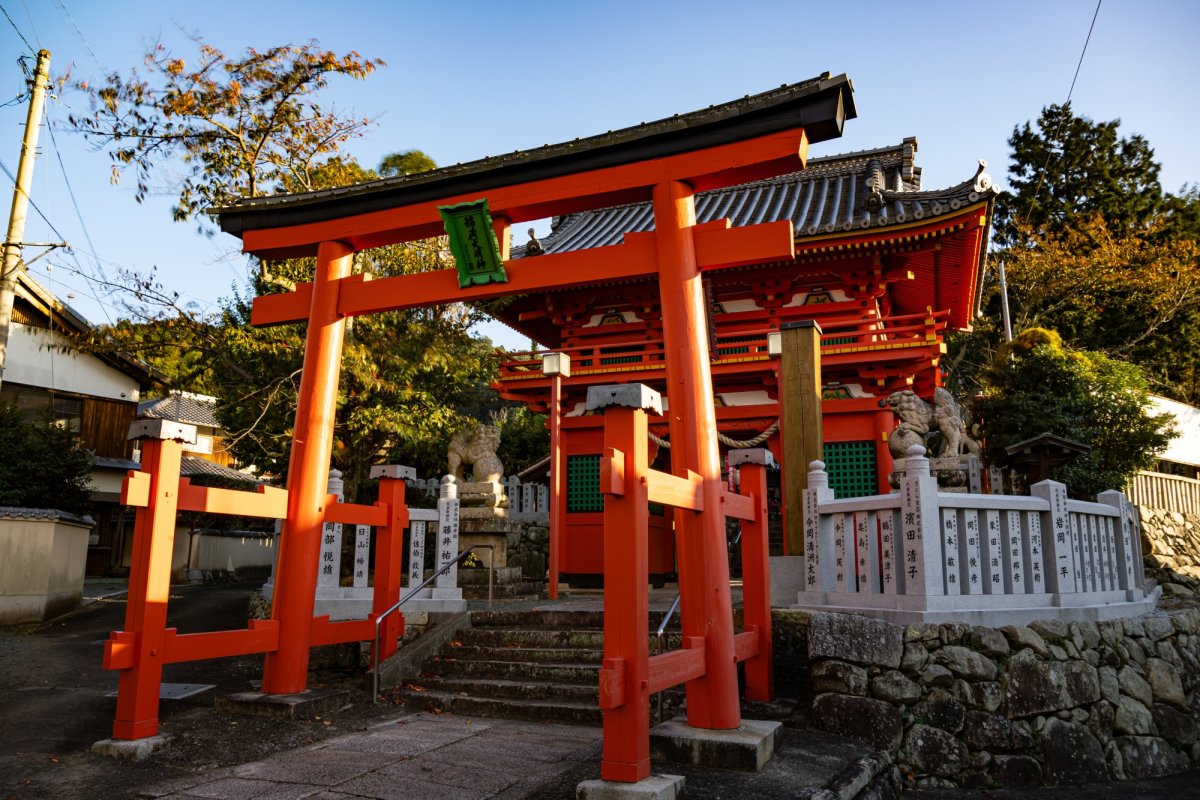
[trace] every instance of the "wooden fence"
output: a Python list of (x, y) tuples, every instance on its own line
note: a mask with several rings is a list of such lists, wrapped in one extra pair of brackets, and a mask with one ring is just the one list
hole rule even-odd
[(1161, 473), (1145, 471), (1139, 471), (1129, 482), (1126, 487), (1130, 501), (1145, 508), (1200, 515), (1200, 480)]

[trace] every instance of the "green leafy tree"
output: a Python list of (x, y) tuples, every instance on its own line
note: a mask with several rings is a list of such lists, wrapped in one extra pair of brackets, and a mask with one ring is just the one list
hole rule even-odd
[(378, 169), (379, 175), (385, 177), (402, 176), (420, 173), (436, 168), (436, 162), (421, 150), (413, 149), (387, 155), (382, 159)]
[(1068, 349), (1055, 331), (1037, 328), (1025, 331), (1001, 349), (986, 376), (985, 392), (971, 401), (972, 417), (981, 424), (989, 463), (1008, 467), (1005, 447), (1046, 432), (1090, 446), (1092, 451), (1057, 469), (1053, 478), (1066, 484), (1072, 496), (1089, 499), (1104, 490), (1121, 488), (1131, 474), (1154, 465), (1156, 455), (1174, 435), (1170, 416), (1152, 416), (1147, 409), (1147, 384), (1138, 367), (1100, 354)]
[(0, 403), (0, 452), (6, 454), (0, 460), (0, 506), (51, 508), (82, 515), (90, 512), (92, 505), (88, 488), (92, 459), (91, 454), (80, 446), (74, 434), (53, 424), (48, 419), (32, 423), (12, 404)]
[(1118, 136), (1120, 121), (1098, 122), (1074, 115), (1069, 104), (1047, 106), (1040, 115), (1036, 129), (1028, 122), (1014, 129), (1008, 143), (1011, 147), (1008, 189), (998, 200), (996, 216), (996, 240), (1005, 247), (1029, 237), (1063, 233), (1079, 219), (1100, 216), (1118, 236), (1147, 226), (1163, 209), (1164, 199), (1159, 179), (1160, 167), (1148, 142), (1141, 135)]
[(369, 119), (335, 113), (317, 104), (315, 97), (333, 75), (363, 80), (384, 62), (365, 58), (352, 51), (342, 55), (320, 48), (316, 41), (303, 45), (284, 45), (261, 51), (249, 48), (241, 58), (232, 58), (193, 35), (194, 54), (179, 56), (157, 42), (144, 57), (144, 73), (133, 70), (126, 78), (113, 72), (97, 87), (78, 81), (74, 87), (88, 93), (92, 101), (92, 113), (72, 115), (69, 123), (98, 147), (108, 149), (113, 160), (113, 181), (131, 168), (136, 176), (136, 197), (140, 202), (152, 189), (153, 181), (177, 167), (184, 168), (172, 214), (176, 220), (189, 220), (208, 207), (227, 205), (243, 197), (316, 188), (315, 174), (350, 140), (360, 135), (370, 123)]

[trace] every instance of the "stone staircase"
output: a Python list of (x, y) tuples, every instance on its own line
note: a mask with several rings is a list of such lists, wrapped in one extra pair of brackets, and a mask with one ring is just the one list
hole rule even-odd
[[(600, 725), (602, 715), (598, 707), (598, 679), (603, 647), (603, 613), (595, 611), (472, 611), (471, 625), (423, 665), (421, 676), (398, 685), (391, 695), (411, 708), (457, 714), (522, 719), (584, 725)], [(681, 691), (668, 702), (676, 706), (683, 696)], [(678, 646), (677, 632), (667, 646)]]

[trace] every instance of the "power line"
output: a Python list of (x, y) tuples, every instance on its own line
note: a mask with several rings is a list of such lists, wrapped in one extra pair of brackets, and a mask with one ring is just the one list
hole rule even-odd
[[(1096, 6), (1080, 56), (1077, 63), (1064, 106), (1069, 106), (1080, 70), (1090, 41), (1102, 2), (1102, 0), (1097, 0)], [(1023, 222), (1027, 222), (1031, 214), (1045, 180), (1046, 172), (1054, 154), (1053, 147), (1049, 147), (1046, 159), (1039, 173), (1038, 182), (1028, 204)], [(1061, 129), (1064, 117), (1060, 116), (1050, 140), (1055, 141)]]
[(66, 7), (63, 0), (56, 0), (56, 3), (65, 16), (69, 25), (97, 66), (104, 72), (103, 66), (72, 16)]
[[(97, 249), (90, 235), (70, 180), (60, 151), (58, 147), (53, 125), (47, 119), (47, 127), (52, 145), (70, 198), (75, 211), (82, 231), (90, 250), (94, 253)], [(101, 277), (107, 281), (108, 277), (98, 259), (95, 266)]]
[(17, 26), (1, 3), (0, 6), (0, 10), (9, 23), (16, 32), (20, 38), (31, 52), (37, 54), (35, 49)]

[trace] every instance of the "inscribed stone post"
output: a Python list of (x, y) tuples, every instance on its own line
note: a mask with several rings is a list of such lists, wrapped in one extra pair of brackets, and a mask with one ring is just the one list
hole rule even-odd
[[(909, 448), (905, 472), (900, 489), (902, 497), (901, 524), (901, 545), (904, 555), (902, 570), (905, 595), (944, 595), (944, 573), (946, 569), (941, 547), (936, 478), (931, 475), (924, 448), (917, 444)], [(931, 537), (925, 537), (926, 525), (929, 529)]]
[[(440, 495), (438, 502), (437, 569), (441, 569), (454, 560), (458, 554), (459, 524), (459, 502), (455, 477), (446, 474), (442, 480)], [(440, 589), (452, 589), (457, 587), (457, 564), (437, 578), (435, 586)]]
[(807, 478), (807, 488), (803, 490), (804, 574), (804, 591), (829, 591), (833, 587), (834, 569), (832, 521), (823, 519), (820, 513), (820, 504), (833, 499), (833, 492), (828, 486), (828, 477), (824, 470), (824, 462), (812, 461)]
[(983, 553), (979, 525), (978, 512), (969, 509), (962, 511), (966, 564), (966, 572), (965, 583), (963, 587), (964, 594), (982, 594), (984, 589), (983, 570)]
[(1135, 537), (1127, 507), (1128, 503), (1123, 493), (1115, 490), (1108, 490), (1097, 495), (1098, 502), (1112, 507), (1118, 511), (1115, 545), (1116, 549), (1115, 562), (1117, 570), (1117, 584), (1121, 590), (1130, 590), (1138, 587), (1135, 577), (1135, 570), (1140, 568), (1141, 559), (1133, 545)]
[(1005, 585), (1002, 553), (1004, 546), (1001, 536), (999, 510), (988, 510), (985, 514), (985, 528), (982, 539), (984, 550), (984, 577), (987, 585), (986, 592), (992, 594), (1003, 594), (1005, 590)]
[(1067, 494), (1065, 485), (1054, 481), (1046, 480), (1033, 485), (1030, 490), (1031, 495), (1046, 500), (1048, 509), (1041, 513), (1044, 533), (1043, 539), (1046, 587), (1049, 591), (1061, 593), (1077, 593), (1077, 556), (1075, 550), (1077, 543), (1072, 535), (1067, 507)]
[[(340, 583), (340, 572), (342, 529), (341, 523), (326, 522), (322, 528), (321, 548), (318, 575), (318, 587), (338, 587)], [(343, 500), (344, 484), (341, 479), (342, 473), (337, 470), (330, 470), (328, 482), (328, 494), (334, 495), (339, 503)]]
[(368, 586), (368, 577), (371, 536), (371, 527), (366, 525), (356, 525), (356, 532), (353, 577), (353, 587), (358, 588), (364, 588)]
[(414, 589), (421, 584), (424, 579), (425, 549), (426, 529), (427, 523), (422, 520), (410, 520), (408, 587)]

